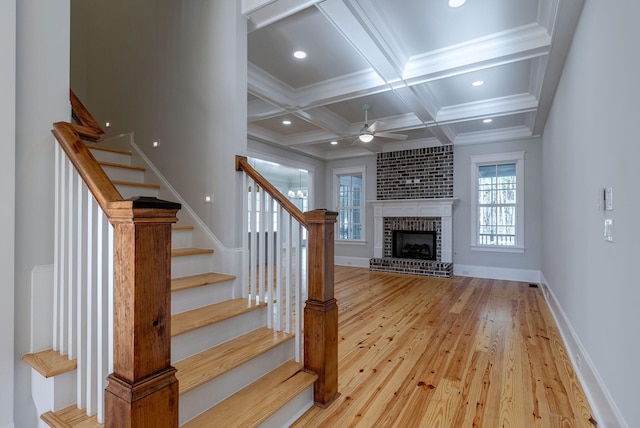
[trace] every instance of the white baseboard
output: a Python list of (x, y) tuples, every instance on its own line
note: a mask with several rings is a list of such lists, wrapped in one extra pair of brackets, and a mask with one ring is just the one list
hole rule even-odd
[(369, 268), (369, 258), (357, 257), (334, 256), (334, 264), (341, 266), (347, 266), (360, 267)]
[(555, 320), (572, 363), (594, 413), (594, 417), (598, 423), (598, 427), (611, 428), (628, 428), (629, 426), (624, 419), (608, 391), (590, 357), (581, 342), (564, 311), (543, 274), (541, 272), (540, 281), (545, 299)]
[(540, 270), (515, 269), (511, 268), (501, 268), (484, 266), (468, 265), (463, 265), (454, 263), (454, 275), (503, 280), (540, 283)]

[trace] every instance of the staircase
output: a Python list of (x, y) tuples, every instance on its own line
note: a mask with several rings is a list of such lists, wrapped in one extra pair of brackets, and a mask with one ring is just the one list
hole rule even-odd
[[(295, 335), (267, 328), (268, 302), (256, 302), (244, 296), (236, 275), (242, 276), (243, 272), (218, 272), (225, 264), (217, 253), (207, 232), (194, 214), (183, 204), (178, 223), (171, 227), (171, 365), (177, 369), (179, 396), (179, 425), (185, 427), (251, 427), (255, 426), (276, 427), (288, 426), (313, 405), (316, 374), (307, 371), (300, 362), (295, 362)], [(77, 382), (77, 363), (51, 349), (26, 355), (22, 358), (34, 369), (33, 384), (45, 397), (36, 403), (43, 422), (52, 427), (99, 427), (98, 415), (88, 416), (85, 409), (79, 409), (74, 394), (69, 394), (69, 388)], [(179, 195), (175, 194), (162, 178), (136, 149), (129, 134), (88, 147), (124, 199), (140, 196), (150, 196), (168, 200), (179, 200)]]

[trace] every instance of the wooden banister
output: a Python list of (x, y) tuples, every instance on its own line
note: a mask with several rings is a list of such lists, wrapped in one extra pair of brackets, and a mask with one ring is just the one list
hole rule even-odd
[(123, 199), (102, 168), (95, 159), (72, 124), (64, 122), (54, 123), (52, 132), (69, 159), (76, 169), (104, 212), (108, 213), (109, 203), (115, 201), (119, 201)]
[(305, 368), (316, 373), (319, 377), (314, 386), (314, 401), (321, 407), (327, 406), (338, 397), (338, 372), (337, 368), (338, 346), (338, 308), (334, 293), (334, 227), (339, 213), (322, 209), (303, 213), (258, 172), (250, 165), (246, 157), (236, 156), (236, 170), (245, 172), (258, 185), (275, 200), (293, 217), (308, 230), (308, 298), (304, 310), (304, 364)]
[(236, 171), (243, 171), (254, 180), (257, 185), (261, 188), (280, 204), (286, 211), (302, 225), (308, 229), (309, 225), (306, 218), (301, 210), (296, 207), (291, 201), (275, 188), (272, 184), (250, 165), (246, 157), (240, 156), (236, 156)]
[(72, 115), (77, 124), (74, 126), (79, 135), (88, 140), (95, 142), (105, 133), (98, 123), (71, 89), (70, 92), (70, 101), (72, 109)]
[(105, 427), (178, 427), (178, 382), (170, 362), (170, 289), (171, 225), (177, 221), (177, 211), (181, 208), (181, 204), (145, 197), (124, 200), (83, 142), (87, 134), (100, 136), (104, 133), (97, 123), (71, 91), (72, 115), (80, 124), (55, 123), (52, 132), (114, 228), (114, 372), (108, 377), (109, 383), (105, 396)]
[(338, 397), (338, 308), (334, 293), (334, 227), (339, 213), (320, 209), (304, 213), (309, 224), (308, 243), (308, 298), (304, 310), (304, 367), (318, 374), (318, 379), (314, 386), (314, 400), (320, 407), (326, 407)]

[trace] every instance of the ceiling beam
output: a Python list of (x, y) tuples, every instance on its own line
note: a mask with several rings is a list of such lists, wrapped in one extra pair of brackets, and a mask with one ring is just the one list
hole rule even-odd
[(323, 0), (242, 0), (242, 14), (246, 16), (248, 20), (248, 31), (252, 32), (273, 23), (285, 18), (298, 12), (314, 5)]

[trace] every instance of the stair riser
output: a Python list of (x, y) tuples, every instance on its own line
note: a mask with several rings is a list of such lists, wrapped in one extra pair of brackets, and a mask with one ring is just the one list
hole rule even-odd
[(257, 329), (266, 325), (266, 308), (262, 308), (192, 331), (172, 338), (171, 351), (171, 358), (172, 362), (176, 362), (249, 332)]
[(289, 427), (305, 413), (309, 409), (314, 405), (314, 385), (312, 384), (286, 404), (270, 417), (258, 426), (261, 428), (276, 428)]
[(144, 171), (136, 170), (132, 169), (115, 167), (107, 166), (103, 166), (103, 169), (108, 176), (112, 180), (126, 181), (130, 182), (143, 183), (145, 175)]
[(209, 272), (213, 271), (213, 258), (212, 254), (204, 254), (200, 255), (196, 255), (179, 257), (173, 257), (171, 261), (171, 277), (175, 278), (192, 275)]
[(190, 289), (173, 292), (171, 298), (171, 314), (179, 313), (205, 306), (225, 301), (234, 298), (233, 293), (233, 281), (227, 281), (227, 282), (198, 287)]
[[(77, 398), (75, 393), (76, 389), (77, 370), (75, 370), (58, 375), (54, 377), (46, 378), (36, 371), (32, 369), (31, 382), (33, 400), (35, 404), (37, 412), (40, 415), (48, 411), (56, 411), (66, 407), (76, 402)], [(39, 426), (45, 427), (48, 425), (41, 421)]]
[(132, 156), (118, 153), (101, 150), (90, 150), (95, 159), (100, 162), (108, 162), (121, 164), (126, 165), (132, 165)]
[[(193, 390), (180, 396), (180, 403), (179, 412), (180, 424), (184, 423), (256, 380), (268, 372), (283, 364), (290, 359), (294, 351), (294, 340), (288, 340), (271, 350)], [(247, 409), (250, 409), (251, 403), (247, 403)]]
[(173, 230), (172, 233), (172, 248), (188, 248), (193, 247), (193, 230)]
[(124, 199), (128, 199), (134, 197), (143, 196), (154, 197), (158, 198), (158, 189), (140, 187), (132, 186), (120, 185), (116, 185), (117, 190), (118, 190)]

